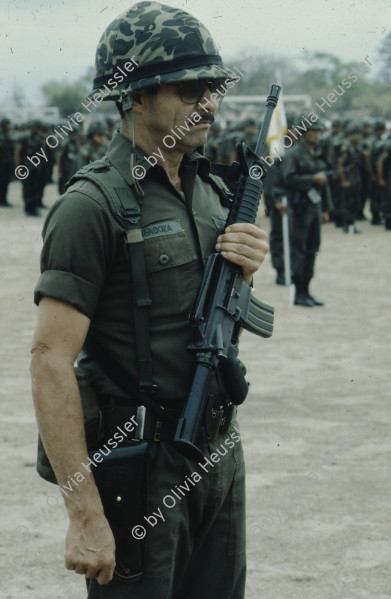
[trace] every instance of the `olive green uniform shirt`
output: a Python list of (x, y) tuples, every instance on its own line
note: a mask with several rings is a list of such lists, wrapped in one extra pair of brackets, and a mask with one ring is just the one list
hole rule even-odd
[[(185, 398), (189, 389), (194, 369), (194, 357), (187, 347), (193, 336), (188, 317), (202, 278), (205, 262), (215, 244), (218, 230), (224, 225), (228, 209), (222, 204), (218, 195), (206, 180), (209, 170), (209, 161), (194, 151), (184, 156), (180, 169), (183, 193), (171, 184), (163, 168), (158, 165), (147, 169), (146, 175), (140, 182), (143, 192), (141, 225), (144, 242), (146, 264), (152, 305), (150, 309), (150, 328), (154, 383), (160, 387), (158, 398), (169, 399)], [(91, 320), (91, 332), (113, 357), (134, 379), (138, 381), (134, 327), (134, 318), (131, 299), (129, 270), (122, 243), (123, 229), (112, 215), (103, 194), (89, 180), (75, 183), (54, 205), (46, 218), (43, 233), (44, 243), (41, 258), (41, 274), (35, 290), (35, 303), (45, 296), (69, 302)], [(113, 164), (129, 184), (132, 183), (129, 164), (131, 143), (117, 131), (110, 145), (105, 160)], [(122, 396), (121, 392), (106, 380), (101, 390), (103, 394)], [(212, 387), (215, 392), (225, 392), (217, 373)], [(83, 365), (92, 368), (90, 358), (84, 358)], [(146, 164), (139, 150), (138, 162)]]

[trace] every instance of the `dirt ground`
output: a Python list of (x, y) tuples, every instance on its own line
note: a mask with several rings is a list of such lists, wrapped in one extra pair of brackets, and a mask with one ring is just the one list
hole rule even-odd
[[(391, 598), (390, 484), (390, 351), (391, 329), (390, 309), (391, 233), (367, 223), (358, 223), (363, 235), (345, 235), (332, 225), (326, 225), (311, 292), (326, 302), (326, 307), (309, 309), (290, 306), (290, 289), (274, 285), (274, 273), (268, 260), (256, 276), (256, 295), (276, 307), (274, 337), (263, 340), (244, 333), (240, 353), (248, 368), (252, 391), (239, 412), (247, 466), (248, 581), (246, 599), (382, 599)], [(63, 502), (55, 494), (57, 488), (41, 480), (35, 472), (36, 428), (29, 382), (29, 349), (35, 323), (36, 310), (31, 297), (38, 274), (43, 218), (25, 218), (22, 208), (20, 183), (13, 183), (9, 199), (15, 208), (0, 210), (0, 377), (1, 490), (0, 599), (84, 599), (84, 579), (63, 567), (63, 553), (67, 519)], [(49, 206), (57, 194), (53, 185), (46, 189), (44, 201)], [(260, 223), (267, 231), (270, 223), (261, 217)]]

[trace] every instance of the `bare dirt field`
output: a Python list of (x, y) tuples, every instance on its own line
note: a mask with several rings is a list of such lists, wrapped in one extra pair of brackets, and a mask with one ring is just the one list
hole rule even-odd
[[(385, 599), (391, 597), (390, 437), (391, 233), (366, 222), (357, 224), (363, 235), (345, 235), (330, 224), (323, 227), (323, 240), (312, 288), (314, 295), (327, 303), (323, 308), (292, 307), (289, 301), (290, 289), (274, 285), (275, 274), (267, 260), (255, 280), (256, 296), (276, 307), (274, 336), (266, 341), (244, 332), (241, 343), (241, 356), (247, 366), (251, 385), (250, 395), (239, 412), (247, 466), (248, 579), (246, 599)], [(41, 480), (35, 472), (36, 439), (37, 434), (29, 382), (29, 350), (35, 322), (36, 309), (31, 295), (38, 276), (43, 218), (25, 218), (22, 208), (20, 183), (12, 183), (9, 199), (15, 206), (11, 209), (0, 209), (0, 393), (1, 476), (0, 599), (84, 599), (84, 579), (64, 569), (63, 554), (67, 518), (63, 502), (56, 494), (56, 487)], [(46, 188), (44, 201), (49, 207), (57, 196), (54, 184)], [(263, 216), (258, 223), (268, 231), (269, 223)]]

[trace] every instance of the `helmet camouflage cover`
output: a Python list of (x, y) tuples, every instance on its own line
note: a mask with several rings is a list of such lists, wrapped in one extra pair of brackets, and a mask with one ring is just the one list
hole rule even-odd
[[(106, 29), (102, 35), (97, 48), (92, 94), (102, 91), (103, 99), (119, 101), (123, 94), (170, 82), (194, 79), (211, 78), (215, 79), (230, 77), (230, 72), (224, 66), (216, 45), (209, 32), (200, 21), (187, 12), (156, 2), (145, 1), (136, 4), (119, 15)], [(138, 66), (128, 73), (123, 67), (133, 58)], [(120, 75), (121, 71), (126, 78)]]

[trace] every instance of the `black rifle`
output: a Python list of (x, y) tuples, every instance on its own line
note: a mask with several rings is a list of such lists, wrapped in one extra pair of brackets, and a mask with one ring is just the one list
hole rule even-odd
[[(196, 367), (192, 385), (179, 421), (173, 443), (182, 454), (191, 459), (203, 458), (203, 454), (197, 443), (205, 441), (204, 416), (212, 407), (213, 398), (210, 394), (210, 378), (213, 370), (219, 366), (233, 405), (238, 405), (243, 402), (248, 392), (248, 385), (238, 359), (238, 339), (241, 327), (263, 337), (271, 337), (273, 329), (274, 308), (252, 296), (252, 288), (244, 282), (241, 268), (225, 259), (219, 252), (213, 252), (208, 258), (204, 274), (195, 303), (190, 314), (190, 323), (195, 332), (195, 341), (187, 347), (196, 354)], [(261, 159), (273, 111), (277, 103), (280, 90), (280, 86), (272, 85), (266, 103), (266, 113), (255, 151), (253, 151), (243, 142), (237, 145), (240, 169), (240, 175), (225, 227), (235, 223), (255, 223), (258, 207), (263, 185), (261, 178), (263, 172)], [(238, 164), (231, 165), (237, 169)]]
[(336, 174), (339, 174), (343, 172), (346, 172), (355, 167), (353, 166), (355, 165), (351, 164), (345, 167), (334, 169), (332, 169), (324, 171), (325, 175), (328, 177), (332, 176)]

